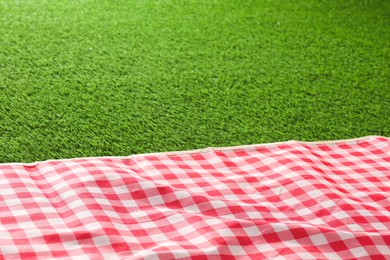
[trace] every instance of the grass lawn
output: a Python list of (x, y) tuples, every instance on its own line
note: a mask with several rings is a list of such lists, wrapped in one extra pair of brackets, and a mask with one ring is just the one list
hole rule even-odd
[(241, 0), (98, 0), (59, 1), (36, 0), (0, 0), (0, 162), (27, 162), (56, 158), (120, 155), (201, 148), (211, 146), (227, 146), (292, 140), (322, 140), (351, 138), (372, 135), (390, 136), (390, 88), (389, 84), (390, 38), (390, 1), (376, 0), (291, 1)]

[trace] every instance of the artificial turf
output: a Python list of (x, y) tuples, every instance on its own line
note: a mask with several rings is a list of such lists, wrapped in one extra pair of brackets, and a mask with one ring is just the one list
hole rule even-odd
[(0, 162), (27, 162), (56, 158), (120, 155), (201, 148), (211, 146), (227, 146), (282, 141), (294, 139), (308, 141), (351, 138), (372, 135), (390, 136), (390, 91), (389, 84), (390, 0), (357, 1), (337, 0), (330, 1), (201, 0), (100, 0), (56, 1), (34, 0), (0, 0)]

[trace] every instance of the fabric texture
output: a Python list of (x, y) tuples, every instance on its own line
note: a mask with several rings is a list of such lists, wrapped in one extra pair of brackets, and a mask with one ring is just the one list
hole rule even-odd
[(283, 143), (179, 152), (141, 155), (123, 157), (81, 158), (40, 162), (29, 164), (14, 163), (0, 164), (0, 258), (11, 259), (43, 259), (58, 258), (89, 259), (329, 259), (387, 259), (390, 255), (390, 138), (371, 136), (352, 140), (312, 143), (291, 141)]

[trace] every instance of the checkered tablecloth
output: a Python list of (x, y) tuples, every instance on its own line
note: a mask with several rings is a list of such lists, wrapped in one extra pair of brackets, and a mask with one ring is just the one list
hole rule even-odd
[(373, 136), (352, 140), (316, 143), (289, 142), (272, 144), (120, 157), (86, 158), (47, 161), (30, 164), (0, 164), (0, 258), (10, 259), (59, 258), (88, 259), (328, 259), (385, 259), (390, 257), (390, 139)]

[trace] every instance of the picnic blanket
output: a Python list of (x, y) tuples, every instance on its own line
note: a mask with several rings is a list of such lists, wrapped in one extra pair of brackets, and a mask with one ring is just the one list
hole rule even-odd
[(192, 151), (139, 155), (124, 157), (81, 158), (38, 162), (29, 164), (17, 163), (0, 164), (0, 258), (11, 259), (35, 259), (62, 258), (85, 259), (325, 259), (390, 259), (390, 138), (371, 136), (352, 140), (311, 143), (292, 141), (281, 143), (224, 148), (214, 148)]

